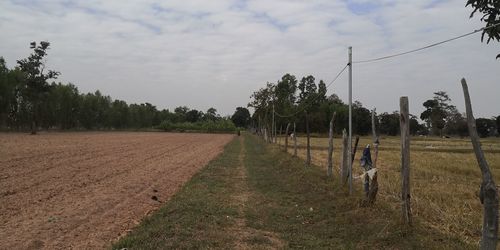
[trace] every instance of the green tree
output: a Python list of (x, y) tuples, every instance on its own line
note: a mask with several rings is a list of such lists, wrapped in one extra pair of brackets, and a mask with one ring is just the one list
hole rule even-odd
[(492, 134), (495, 129), (496, 131), (495, 121), (494, 121), (490, 119), (483, 118), (479, 118), (477, 119), (476, 120), (476, 125), (477, 131), (480, 137), (487, 137)]
[(496, 125), (499, 136), (500, 134), (500, 115), (496, 117)]
[[(470, 18), (472, 18), (476, 12), (481, 12), (482, 16), (480, 20), (486, 22), (485, 27), (500, 24), (500, 0), (467, 0), (466, 6), (470, 5), (473, 9), (472, 14), (471, 12)], [(500, 41), (500, 25), (489, 29), (484, 29), (481, 37), (481, 41), (484, 42), (485, 35), (489, 36), (486, 42), (489, 44), (490, 40), (495, 40)], [(498, 54), (496, 58), (498, 59), (500, 58), (500, 54)]]
[(60, 73), (49, 69), (45, 74), (45, 59), (50, 43), (43, 40), (37, 47), (35, 42), (31, 43), (31, 47), (34, 51), (28, 58), (19, 60), (17, 61), (19, 69), (26, 74), (26, 85), (23, 90), (23, 97), (28, 101), (31, 114), (31, 133), (36, 135), (38, 115), (40, 103), (43, 98), (43, 95), (47, 93), (50, 89), (50, 87), (46, 80), (52, 79), (56, 79)]
[(468, 136), (468, 131), (467, 122), (465, 118), (462, 114), (457, 111), (450, 114), (448, 116), (446, 124), (445, 129), (446, 134), (454, 135), (458, 135), (461, 137)]
[(312, 103), (316, 97), (317, 93), (317, 87), (315, 83), (315, 79), (313, 76), (309, 75), (310, 76), (304, 77), (302, 78), (298, 86), (298, 88), (300, 91), (299, 95), (299, 99), (298, 101), (300, 105), (309, 105), (311, 106), (315, 103)]
[(424, 125), (419, 123), (417, 117), (414, 115), (410, 114), (410, 134), (412, 135), (423, 134), (427, 134), (427, 131)]
[(114, 100), (111, 104), (108, 115), (108, 121), (110, 126), (116, 129), (120, 129), (129, 127), (129, 108), (128, 104), (124, 101), (118, 100)]
[(457, 113), (456, 107), (449, 104), (451, 100), (446, 92), (442, 91), (439, 91), (434, 93), (433, 99), (428, 100), (423, 103), (423, 106), (427, 109), (421, 113), (420, 118), (426, 122), (428, 127), (432, 129), (433, 134), (442, 136), (442, 132), (445, 127), (447, 122), (447, 118), (452, 114)]
[(195, 109), (192, 109), (186, 113), (186, 121), (193, 123), (196, 122), (200, 121), (203, 116), (203, 112), (199, 111)]
[(399, 134), (400, 129), (399, 112), (395, 111), (392, 114), (385, 112), (379, 115), (379, 129), (380, 133), (393, 136)]
[(179, 106), (174, 109), (175, 116), (173, 117), (173, 121), (171, 122), (177, 123), (181, 122), (185, 122), (186, 120), (186, 115), (187, 113), (190, 109), (186, 106)]
[(18, 96), (20, 87), (24, 84), (24, 75), (18, 70), (9, 70), (6, 65), (5, 60), (0, 56), (0, 127), (11, 124), (15, 121), (16, 112), (19, 107), (18, 102)]
[(353, 103), (353, 132), (359, 135), (367, 135), (371, 130), (371, 113), (369, 110), (362, 106), (362, 102), (357, 101)]
[(234, 124), (238, 127), (246, 127), (249, 125), (250, 121), (250, 113), (248, 109), (243, 107), (237, 107), (235, 112), (232, 116), (231, 119)]
[(213, 121), (215, 121), (221, 119), (220, 115), (217, 114), (217, 110), (214, 108), (212, 107), (208, 109), (207, 110), (203, 117), (204, 120)]

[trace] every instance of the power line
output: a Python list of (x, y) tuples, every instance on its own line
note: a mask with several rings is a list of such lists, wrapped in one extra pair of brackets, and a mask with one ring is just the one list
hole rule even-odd
[(484, 30), (496, 27), (500, 25), (500, 23), (499, 23), (492, 25), (478, 29), (468, 33), (448, 39), (435, 43), (422, 47), (404, 52), (386, 56), (371, 59), (358, 61), (354, 61), (353, 63), (356, 64), (373, 62), (387, 59), (404, 55), (416, 52), (423, 50), (443, 44), (449, 42), (477, 33)]
[[(283, 118), (287, 118), (292, 117), (302, 112), (310, 105), (319, 97), (317, 94), (316, 96), (300, 109), (292, 114), (286, 115), (279, 114), (279, 113), (275, 111), (274, 113), (279, 117)], [(350, 64), (346, 64), (344, 67), (326, 87), (327, 90), (335, 81), (336, 81), (349, 65)]]

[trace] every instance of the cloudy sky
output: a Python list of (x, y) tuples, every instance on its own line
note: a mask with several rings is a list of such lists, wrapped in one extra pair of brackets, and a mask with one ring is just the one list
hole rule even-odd
[[(275, 82), (286, 72), (300, 77), (311, 74), (328, 82), (346, 65), (348, 47), (353, 46), (353, 60), (363, 60), (412, 49), (469, 32), (484, 26), (477, 16), (469, 20), (470, 8), (465, 8), (465, 0), (358, 0), (350, 1), (318, 0), (314, 1), (282, 0), (149, 0), (133, 1), (89, 0), (83, 1), (55, 0), (0, 0), (0, 55), (6, 59), (9, 67), (14, 67), (16, 60), (30, 55), (29, 42), (46, 40), (51, 42), (47, 66), (63, 73), (58, 81), (75, 83), (82, 92), (92, 92), (98, 89), (105, 94), (129, 102), (149, 102), (158, 107), (172, 109), (183, 104), (202, 111), (214, 106), (221, 114), (231, 114), (237, 106), (246, 106), (252, 92), (270, 82)], [(421, 104), (439, 90), (447, 91), (458, 108), (463, 111), (463, 98), (459, 81), (464, 76), (468, 81), (476, 117), (500, 115), (500, 60), (495, 60), (496, 54), (500, 53), (500, 42), (480, 43), (480, 33), (424, 51), (380, 62), (354, 65), (354, 99), (362, 102), (366, 107), (388, 112), (399, 109), (399, 96), (409, 95), (411, 113), (419, 114), (423, 109)], [(347, 73), (328, 89), (347, 101)]]

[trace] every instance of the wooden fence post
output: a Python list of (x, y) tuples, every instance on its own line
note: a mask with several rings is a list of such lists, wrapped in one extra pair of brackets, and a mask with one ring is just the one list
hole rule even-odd
[(280, 142), (281, 144), (282, 136), (282, 125), (280, 125), (279, 136), (278, 134), (279, 138), (278, 136), (278, 142), (277, 142), (279, 149), (281, 147)]
[[(377, 173), (376, 171), (370, 181), (369, 177), (368, 176), (369, 187), (368, 191), (366, 195), (366, 205), (370, 205), (374, 203), (376, 200), (376, 196), (378, 192), (378, 178)], [(374, 153), (374, 158), (372, 162), (372, 168), (376, 168), (376, 163), (378, 156), (378, 147), (379, 143), (378, 141), (378, 137), (376, 133), (375, 116), (375, 108), (372, 112), (371, 116), (372, 124), (373, 145)]]
[(461, 81), (464, 94), (465, 103), (468, 128), (475, 155), (482, 175), (482, 181), (480, 191), (480, 200), (483, 205), (483, 221), (482, 236), (480, 246), (481, 249), (496, 249), (498, 237), (498, 217), (499, 199), (497, 187), (481, 147), (476, 127), (476, 122), (473, 116), (472, 107), (467, 85), (466, 80), (462, 79)]
[(376, 109), (374, 109), (371, 115), (372, 125), (373, 143), (374, 155), (372, 163), (373, 164), (373, 168), (377, 168), (377, 161), (378, 157), (379, 139), (377, 135), (376, 130), (375, 115)]
[(287, 152), (288, 152), (288, 135), (290, 124), (291, 123), (288, 123), (285, 130), (285, 144), (284, 151)]
[[(351, 160), (351, 166), (352, 166), (354, 162), (357, 149), (359, 141), (359, 138), (360, 140), (359, 136), (356, 136), (355, 143), (353, 148), (351, 152), (352, 152), (351, 155), (352, 159)], [(350, 170), (351, 172), (352, 175), (352, 170)]]
[(333, 175), (333, 128), (334, 120), (336, 113), (337, 112), (334, 112), (330, 121), (329, 128), (329, 142), (328, 155), (327, 174), (329, 177)]
[(350, 167), (348, 171), (349, 191), (349, 195), (351, 195), (353, 191), (353, 166), (357, 149), (359, 141), (359, 136), (356, 136), (355, 144), (353, 149), (351, 151), (351, 162)]
[(344, 186), (346, 184), (348, 177), (348, 160), (350, 159), (348, 153), (348, 141), (347, 132), (345, 128), (342, 133), (343, 134), (342, 147), (341, 175), (341, 182)]
[(405, 96), (400, 98), (400, 120), (401, 142), (401, 164), (402, 186), (402, 209), (403, 219), (407, 225), (411, 226), (412, 222), (411, 206), (410, 201), (411, 197), (410, 192), (410, 142), (409, 127), (410, 123), (409, 118), (409, 106), (408, 97)]
[(310, 136), (309, 123), (309, 119), (307, 111), (305, 113), (306, 128), (307, 138), (306, 155), (306, 161), (305, 163), (307, 167), (309, 167), (311, 163), (310, 145)]
[(297, 141), (296, 128), (296, 124), (294, 121), (294, 127), (293, 131), (294, 137), (293, 135), (294, 145), (294, 157), (297, 157)]

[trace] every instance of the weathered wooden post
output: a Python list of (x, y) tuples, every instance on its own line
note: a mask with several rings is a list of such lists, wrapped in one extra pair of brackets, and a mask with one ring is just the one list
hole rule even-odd
[(342, 148), (341, 175), (341, 182), (344, 186), (346, 184), (348, 177), (348, 162), (350, 158), (349, 159), (348, 145), (348, 141), (347, 132), (345, 128), (342, 133), (343, 135)]
[(499, 200), (498, 191), (488, 164), (483, 153), (477, 132), (476, 126), (476, 122), (473, 116), (472, 107), (467, 84), (465, 79), (462, 79), (461, 81), (464, 94), (466, 110), (468, 128), (475, 155), (482, 175), (482, 181), (480, 191), (480, 200), (483, 205), (483, 221), (482, 236), (480, 246), (481, 249), (496, 249), (498, 237), (498, 218)]
[[(354, 162), (357, 149), (360, 137), (359, 139), (359, 136), (356, 136), (355, 143), (354, 147), (351, 152), (352, 152), (351, 155), (352, 159), (351, 160), (351, 167)], [(350, 171), (351, 175), (352, 173), (352, 168)]]
[(359, 141), (359, 136), (356, 136), (355, 144), (353, 149), (351, 149), (351, 161), (349, 167), (348, 173), (349, 189), (349, 195), (351, 195), (353, 191), (353, 165), (355, 158), (356, 153)]
[(274, 104), (273, 102), (272, 109), (272, 119), (271, 124), (272, 122), (271, 127), (271, 143), (274, 142), (275, 130), (275, 111)]
[(327, 174), (329, 177), (333, 175), (333, 128), (334, 120), (336, 113), (337, 112), (334, 112), (330, 121), (329, 128), (329, 142), (328, 155)]
[(411, 226), (412, 222), (411, 205), (410, 201), (411, 197), (410, 192), (410, 145), (409, 124), (410, 126), (409, 117), (409, 108), (408, 97), (405, 96), (400, 98), (400, 120), (401, 142), (401, 165), (402, 187), (402, 209), (403, 219), (407, 225)]
[(372, 125), (373, 143), (374, 155), (372, 163), (373, 163), (373, 168), (375, 168), (377, 167), (378, 151), (379, 143), (379, 139), (376, 132), (376, 122), (375, 124), (376, 109), (374, 109), (371, 115)]
[[(376, 200), (376, 196), (378, 192), (378, 178), (377, 173), (379, 172), (375, 172), (372, 177), (370, 181), (369, 177), (364, 176), (366, 177), (364, 178), (368, 178), (369, 184), (369, 189), (367, 193), (367, 197), (366, 204), (369, 205), (373, 204)], [(376, 112), (375, 108), (372, 112), (371, 116), (372, 124), (373, 145), (374, 153), (374, 158), (372, 161), (372, 168), (376, 170), (376, 163), (378, 156), (378, 148), (379, 142), (378, 137), (376, 133), (375, 116), (375, 110)]]
[(279, 149), (281, 147), (280, 142), (281, 144), (282, 136), (282, 125), (280, 125), (279, 136), (278, 134), (279, 138), (278, 136), (278, 142), (277, 142)]
[(306, 128), (307, 138), (306, 155), (306, 161), (305, 163), (307, 167), (309, 167), (311, 163), (310, 145), (310, 136), (309, 123), (309, 119), (307, 111), (305, 113)]
[(291, 123), (288, 123), (285, 130), (285, 144), (284, 151), (287, 152), (288, 152), (288, 135), (290, 124)]
[(294, 121), (294, 127), (293, 131), (294, 137), (293, 135), (294, 145), (294, 157), (297, 157), (297, 141), (296, 128), (296, 124)]

